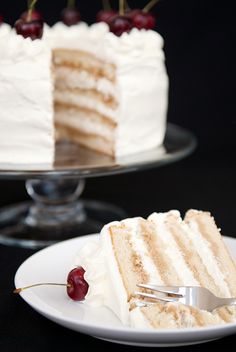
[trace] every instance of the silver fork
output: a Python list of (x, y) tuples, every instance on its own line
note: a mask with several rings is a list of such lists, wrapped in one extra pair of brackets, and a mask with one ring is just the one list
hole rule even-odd
[[(196, 286), (160, 286), (153, 284), (137, 284), (138, 287), (148, 289), (159, 294), (136, 291), (135, 294), (146, 300), (139, 300), (137, 305), (147, 305), (155, 303), (155, 300), (159, 301), (170, 302), (177, 302), (210, 312), (219, 307), (224, 306), (232, 305), (236, 304), (236, 297), (232, 298), (223, 298), (215, 296), (212, 292), (205, 288)], [(148, 298), (152, 300), (147, 301)]]

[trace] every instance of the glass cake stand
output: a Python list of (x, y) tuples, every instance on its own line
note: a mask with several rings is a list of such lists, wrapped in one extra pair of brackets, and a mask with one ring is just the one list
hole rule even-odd
[(166, 135), (163, 146), (144, 152), (114, 160), (113, 158), (92, 152), (72, 143), (61, 143), (56, 146), (56, 156), (55, 165), (51, 168), (45, 168), (34, 166), (30, 169), (25, 170), (23, 165), (17, 165), (14, 170), (7, 165), (0, 164), (0, 179), (26, 180), (26, 190), (33, 201), (8, 206), (0, 209), (0, 244), (32, 248), (41, 248), (62, 240), (81, 235), (99, 232), (104, 224), (114, 220), (119, 220), (127, 216), (123, 210), (113, 205), (94, 200), (83, 200), (79, 198), (85, 186), (85, 179), (91, 177), (107, 176), (121, 173), (137, 171), (161, 166), (184, 158), (194, 150), (196, 145), (196, 139), (190, 132), (176, 125), (168, 124)]

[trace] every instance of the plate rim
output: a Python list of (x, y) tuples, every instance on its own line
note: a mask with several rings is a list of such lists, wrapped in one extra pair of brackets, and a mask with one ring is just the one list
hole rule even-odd
[[(206, 340), (211, 340), (229, 335), (236, 331), (236, 323), (219, 324), (211, 326), (203, 327), (178, 328), (155, 330), (136, 328), (125, 326), (112, 327), (106, 326), (99, 326), (93, 323), (81, 322), (80, 319), (71, 318), (54, 312), (54, 314), (35, 304), (34, 298), (38, 296), (31, 290), (27, 290), (20, 293), (21, 298), (38, 313), (62, 326), (73, 329), (64, 324), (60, 324), (59, 322), (69, 323), (79, 328), (80, 330), (73, 328), (75, 331), (99, 338), (101, 337), (105, 337), (109, 340), (114, 340), (121, 341), (127, 338), (129, 339), (126, 341), (149, 341), (151, 345), (154, 341), (164, 344), (168, 338), (172, 337), (173, 343), (169, 341), (171, 346), (175, 342), (186, 341), (195, 341), (200, 338), (199, 342)], [(89, 235), (73, 238), (52, 245), (38, 251), (30, 256), (20, 264), (16, 272), (14, 278), (14, 284), (19, 287), (20, 278), (25, 267), (36, 257), (43, 255), (48, 252), (57, 250), (58, 247), (62, 247), (66, 245), (71, 245), (76, 242), (85, 241), (87, 238), (92, 239), (98, 238), (99, 234), (89, 234)], [(227, 236), (223, 236), (226, 243), (231, 241), (236, 242), (236, 238)], [(93, 329), (93, 332), (89, 333), (84, 330)], [(188, 340), (186, 335), (190, 334)], [(119, 335), (123, 338), (120, 340)]]

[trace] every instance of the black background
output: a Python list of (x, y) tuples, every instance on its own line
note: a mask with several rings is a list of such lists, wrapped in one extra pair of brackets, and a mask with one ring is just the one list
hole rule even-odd
[[(164, 167), (136, 173), (89, 179), (84, 194), (84, 198), (97, 199), (114, 203), (123, 207), (130, 216), (140, 215), (145, 216), (154, 211), (164, 211), (175, 208), (183, 213), (190, 208), (194, 208), (211, 211), (224, 235), (236, 237), (235, 195), (236, 167), (235, 163), (236, 139), (235, 75), (236, 71), (235, 41), (236, 37), (235, 14), (232, 1), (224, 1), (162, 0), (155, 8), (157, 19), (157, 29), (164, 38), (167, 69), (170, 81), (168, 121), (190, 129), (198, 137), (198, 147), (192, 155), (182, 161)], [(0, 351), (33, 351), (50, 350), (54, 348), (80, 348), (82, 344), (86, 344), (86, 348), (111, 348), (115, 350), (132, 350), (136, 348), (113, 345), (82, 336), (57, 326), (38, 315), (19, 298), (10, 293), (13, 283), (14, 274), (19, 264), (34, 251), (0, 246), (0, 288), (3, 293), (0, 298)], [(28, 199), (23, 181), (0, 180), (0, 206)], [(25, 9), (27, 1), (19, 0), (0, 0), (0, 12), (4, 14), (6, 22), (13, 24), (21, 12)], [(67, 1), (53, 0), (40, 0), (38, 7), (44, 13), (46, 22), (53, 24), (59, 19), (60, 11)], [(92, 23), (100, 6), (100, 1), (79, 0), (78, 6), (85, 21)], [(235, 336), (206, 345), (181, 348), (181, 350), (200, 350), (203, 346), (213, 348), (225, 346), (230, 349), (231, 343), (235, 343)], [(148, 1), (137, 1), (129, 0), (130, 7), (145, 5)], [(117, 4), (117, 0), (111, 2)]]

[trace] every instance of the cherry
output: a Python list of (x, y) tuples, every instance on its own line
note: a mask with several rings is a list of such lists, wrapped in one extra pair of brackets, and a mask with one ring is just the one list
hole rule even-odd
[(96, 22), (103, 22), (108, 23), (112, 18), (118, 14), (115, 10), (102, 10), (98, 12), (96, 18)]
[[(32, 16), (29, 19), (31, 21), (37, 20), (39, 21), (43, 21), (43, 16), (41, 12), (35, 9), (33, 9), (30, 16)], [(29, 13), (29, 11), (25, 11), (21, 14), (20, 18), (23, 20), (27, 21), (28, 19)]]
[(111, 19), (108, 24), (111, 32), (115, 34), (116, 36), (120, 36), (125, 32), (131, 32), (129, 31), (133, 28), (132, 24), (132, 20), (128, 17), (124, 15), (118, 15), (112, 18)]
[(76, 268), (72, 269), (68, 275), (67, 280), (68, 284), (67, 289), (67, 293), (70, 298), (76, 301), (80, 301), (85, 299), (86, 293), (87, 295), (89, 284), (85, 281), (84, 276), (85, 270), (80, 266)]
[(81, 19), (81, 16), (79, 11), (75, 8), (72, 8), (68, 7), (64, 9), (63, 8), (61, 15), (62, 22), (66, 25), (69, 26), (75, 25), (79, 23)]
[(0, 26), (3, 22), (3, 15), (0, 14)]
[(150, 13), (145, 12), (141, 10), (136, 9), (131, 11), (126, 15), (132, 20), (133, 26), (134, 27), (140, 29), (154, 29), (156, 24), (156, 18)]
[(17, 288), (12, 292), (17, 293), (19, 293), (24, 290), (30, 288), (38, 286), (48, 285), (57, 286), (66, 286), (68, 295), (71, 299), (76, 301), (80, 301), (84, 300), (86, 295), (88, 291), (89, 286), (84, 277), (85, 270), (80, 266), (78, 266), (70, 271), (67, 277), (67, 283), (39, 283), (27, 286), (21, 288)]
[(37, 39), (41, 39), (43, 35), (43, 22), (38, 20), (34, 20), (28, 21), (22, 19), (18, 19), (20, 20), (17, 20), (14, 26), (16, 30), (17, 34), (21, 35), (25, 38), (30, 38), (33, 40)]

